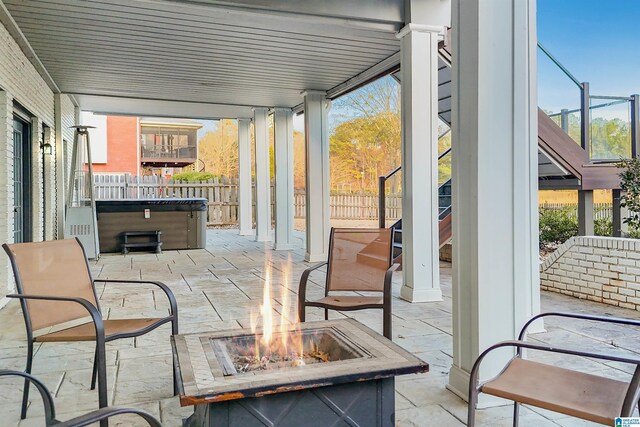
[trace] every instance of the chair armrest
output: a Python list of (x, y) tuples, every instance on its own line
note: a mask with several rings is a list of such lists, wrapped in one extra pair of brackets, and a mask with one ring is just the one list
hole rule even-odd
[(50, 420), (51, 421), (55, 419), (55, 408), (52, 396), (45, 385), (41, 381), (30, 374), (20, 371), (6, 370), (0, 369), (0, 377), (5, 376), (17, 376), (22, 377), (27, 380), (37, 388), (43, 400), (45, 416), (45, 421), (48, 425)]
[(6, 296), (9, 298), (14, 298), (22, 300), (37, 300), (56, 301), (73, 302), (82, 305), (89, 313), (93, 321), (96, 333), (96, 341), (99, 343), (104, 341), (105, 334), (104, 333), (104, 325), (101, 313), (98, 310), (91, 302), (83, 298), (55, 296), (34, 295), (22, 294), (11, 294)]
[(522, 328), (518, 337), (519, 342), (523, 340), (527, 328), (536, 320), (545, 317), (551, 317), (549, 316), (560, 317), (573, 318), (577, 319), (619, 324), (635, 326), (640, 326), (640, 321), (636, 320), (603, 316), (563, 312), (548, 312), (544, 313), (541, 313), (529, 319)]
[(170, 304), (170, 310), (172, 316), (177, 316), (178, 309), (176, 300), (175, 296), (169, 287), (163, 283), (158, 281), (131, 280), (107, 279), (94, 279), (94, 282), (113, 283), (141, 284), (150, 284), (160, 288), (164, 293), (167, 297)]
[(630, 364), (634, 364), (640, 366), (640, 358), (634, 358), (613, 356), (604, 354), (579, 351), (571, 349), (535, 344), (528, 342), (517, 340), (510, 340), (501, 342), (491, 346), (481, 353), (476, 360), (470, 373), (470, 379), (469, 388), (470, 392), (479, 388), (478, 383), (478, 370), (483, 359), (491, 352), (499, 348), (508, 347), (516, 347), (518, 351), (522, 348), (570, 355), (574, 356), (587, 357), (598, 359)]
[(145, 420), (150, 427), (163, 427), (157, 419), (147, 412), (134, 408), (112, 407), (107, 408), (102, 408), (60, 423), (56, 424), (56, 427), (83, 427), (114, 416), (122, 414), (133, 414), (137, 415)]
[(306, 288), (308, 280), (309, 275), (315, 270), (329, 263), (325, 261), (315, 265), (305, 270), (304, 271), (301, 277), (299, 285), (298, 294), (299, 301), (304, 302), (306, 293)]
[(389, 267), (385, 273), (384, 282), (384, 297), (386, 298), (388, 294), (389, 299), (391, 296), (392, 277), (394, 272), (399, 268), (400, 264), (398, 263), (394, 263)]

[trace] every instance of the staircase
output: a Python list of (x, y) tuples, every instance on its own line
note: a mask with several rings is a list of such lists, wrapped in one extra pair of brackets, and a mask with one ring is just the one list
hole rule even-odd
[[(539, 45), (540, 51), (546, 56), (579, 87), (582, 103), (581, 108), (576, 110), (564, 110), (560, 113), (546, 113), (539, 108), (538, 115), (538, 169), (540, 189), (571, 189), (575, 190), (608, 189), (620, 189), (619, 172), (615, 164), (619, 159), (593, 161), (590, 157), (589, 153), (592, 142), (589, 130), (591, 111), (600, 108), (605, 108), (616, 104), (629, 103), (631, 122), (630, 149), (632, 158), (640, 154), (635, 151), (636, 144), (640, 141), (640, 96), (634, 95), (627, 97), (589, 96), (589, 83), (581, 83), (562, 66), (543, 46)], [(451, 34), (439, 46), (438, 83), (438, 114), (441, 120), (449, 126), (451, 125), (452, 78), (451, 61), (451, 50), (447, 43)], [(438, 188), (439, 226), (440, 248), (451, 240), (451, 179), (449, 178)], [(379, 191), (380, 227), (386, 227), (385, 210), (385, 182), (402, 168), (398, 167), (388, 175), (379, 178)], [(402, 218), (392, 225), (394, 236), (394, 262), (401, 262), (402, 246)], [(582, 129), (581, 141), (577, 142), (569, 136), (569, 114), (580, 112)], [(450, 148), (438, 156), (439, 161), (452, 154)], [(592, 105), (590, 101), (600, 99), (611, 101), (600, 105)], [(551, 118), (561, 116), (561, 127)], [(391, 75), (400, 82), (400, 71)]]

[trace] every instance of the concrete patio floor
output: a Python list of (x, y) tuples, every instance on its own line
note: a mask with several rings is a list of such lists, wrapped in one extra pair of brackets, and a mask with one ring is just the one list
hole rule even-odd
[[(99, 261), (90, 263), (95, 278), (161, 280), (172, 288), (178, 301), (181, 333), (248, 327), (250, 314), (261, 303), (266, 252), (270, 256), (273, 269), (273, 307), (278, 318), (283, 310), (283, 291), (288, 297), (289, 313), (294, 313), (296, 292), (301, 272), (310, 265), (303, 261), (304, 250), (272, 252), (251, 238), (238, 236), (237, 230), (208, 230), (206, 250), (167, 251), (160, 255), (141, 253), (102, 256)], [(398, 426), (457, 426), (466, 423), (466, 403), (445, 389), (452, 354), (451, 279), (451, 264), (441, 263), (441, 274), (444, 302), (410, 304), (398, 298), (401, 275), (394, 277), (393, 324), (395, 342), (428, 362), (432, 370), (427, 374), (398, 377), (396, 384), (396, 417)], [(177, 398), (172, 396), (171, 371), (170, 326), (164, 326), (152, 333), (136, 339), (126, 339), (107, 344), (109, 405), (140, 407), (159, 417), (165, 426), (178, 426), (192, 411), (191, 407), (180, 408)], [(54, 395), (58, 417), (63, 420), (97, 408), (97, 392), (89, 390), (94, 347), (92, 343), (47, 343), (36, 347), (33, 373), (45, 382)], [(530, 336), (533, 340), (612, 354), (640, 354), (640, 330), (598, 325), (576, 321), (552, 319), (545, 322), (547, 332)], [(168, 305), (163, 295), (152, 288), (118, 284), (97, 289), (105, 318), (117, 318), (166, 315)], [(0, 311), (0, 369), (24, 370), (26, 350), (24, 325), (18, 302), (13, 301)], [(2, 379), (0, 386), (0, 426), (42, 426), (42, 405), (33, 388), (27, 420), (19, 421), (22, 381)], [(635, 312), (548, 293), (542, 293), (542, 310), (585, 312), (638, 318)], [(604, 364), (590, 359), (562, 357), (545, 354), (530, 354), (531, 358), (615, 378), (629, 379), (632, 367), (614, 363)], [(521, 412), (521, 426), (580, 426), (589, 424), (572, 418), (543, 410), (524, 408)], [(511, 425), (512, 406), (506, 405), (478, 411), (478, 425), (491, 426)], [(378, 310), (346, 313), (376, 330), (381, 331), (382, 317)], [(313, 275), (309, 290), (310, 297), (321, 295), (322, 272)], [(111, 425), (145, 425), (136, 419), (120, 417), (112, 420)], [(322, 319), (322, 310), (308, 309), (308, 320)], [(281, 275), (289, 258), (293, 267), (286, 278)], [(343, 317), (342, 313), (332, 313), (331, 318)]]

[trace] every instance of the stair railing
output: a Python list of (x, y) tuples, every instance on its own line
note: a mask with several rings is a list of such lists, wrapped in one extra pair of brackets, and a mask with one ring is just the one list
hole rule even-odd
[(378, 182), (379, 198), (378, 202), (379, 222), (379, 228), (386, 228), (386, 196), (385, 192), (386, 188), (386, 182), (397, 173), (401, 170), (401, 166), (399, 166), (389, 173), (389, 174), (379, 177)]
[[(379, 224), (379, 228), (386, 228), (386, 182), (397, 173), (401, 170), (402, 166), (398, 166), (388, 174), (383, 176), (379, 176), (378, 183), (379, 198), (378, 202)], [(445, 150), (438, 156), (438, 160), (440, 160), (451, 153), (451, 146)], [(440, 137), (446, 135), (449, 131), (445, 131)]]

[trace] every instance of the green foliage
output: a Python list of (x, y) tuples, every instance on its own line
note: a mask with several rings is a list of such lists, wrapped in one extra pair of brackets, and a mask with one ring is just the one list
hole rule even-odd
[(598, 236), (612, 236), (613, 230), (612, 218), (603, 217), (605, 218), (594, 219), (594, 234)]
[(192, 182), (198, 182), (207, 181), (215, 178), (217, 176), (209, 172), (197, 172), (194, 171), (190, 172), (186, 172), (178, 174), (172, 176), (173, 181)]
[(627, 237), (631, 238), (640, 239), (640, 229), (634, 228), (629, 228), (629, 230), (627, 234)]
[(640, 159), (636, 158), (622, 161), (618, 165), (622, 170), (619, 174), (621, 181), (621, 189), (623, 193), (621, 197), (621, 206), (627, 208), (630, 215), (623, 219), (623, 222), (628, 225), (630, 230), (640, 230)]
[(540, 247), (562, 243), (568, 239), (578, 234), (578, 223), (575, 211), (570, 208), (558, 209), (545, 209), (543, 208), (539, 210), (539, 241)]

